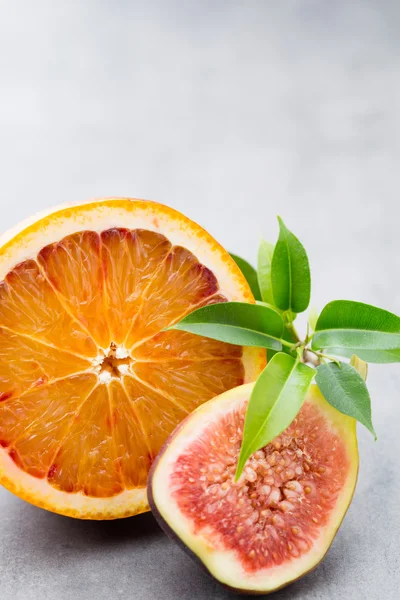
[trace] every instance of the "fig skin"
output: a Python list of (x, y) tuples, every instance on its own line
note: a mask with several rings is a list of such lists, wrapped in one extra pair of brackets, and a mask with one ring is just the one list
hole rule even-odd
[[(163, 458), (168, 450), (180, 436), (181, 433), (198, 413), (210, 412), (220, 400), (225, 400), (246, 387), (247, 397), (249, 397), (253, 384), (247, 384), (228, 391), (206, 403), (197, 409), (182, 422), (178, 426), (165, 442), (152, 466), (149, 476), (147, 494), (148, 492), (148, 501), (153, 514), (163, 531), (183, 549), (201, 568), (226, 589), (236, 594), (243, 594), (251, 596), (266, 595), (277, 591), (298, 580), (312, 571), (320, 564), (325, 557), (342, 523), (353, 498), (358, 476), (358, 452), (355, 421), (349, 417), (346, 417), (328, 405), (314, 384), (309, 393), (309, 397), (314, 398), (318, 397), (318, 403), (322, 402), (329, 407), (329, 411), (333, 411), (339, 415), (339, 419), (347, 420), (346, 433), (344, 437), (348, 437), (350, 458), (352, 463), (352, 488), (346, 504), (330, 529), (330, 539), (323, 552), (308, 568), (295, 577), (289, 577), (290, 566), (288, 562), (288, 577), (282, 579), (281, 583), (270, 589), (254, 589), (232, 585), (225, 582), (228, 577), (224, 576), (225, 581), (220, 579), (217, 574), (210, 569), (202, 558), (191, 548), (181, 538), (170, 524), (164, 507), (159, 507), (155, 499), (154, 488), (155, 480), (163, 466)], [(196, 538), (196, 534), (191, 533), (192, 538)], [(185, 515), (181, 515), (182, 520), (186, 519)], [(197, 438), (194, 434), (192, 439)]]

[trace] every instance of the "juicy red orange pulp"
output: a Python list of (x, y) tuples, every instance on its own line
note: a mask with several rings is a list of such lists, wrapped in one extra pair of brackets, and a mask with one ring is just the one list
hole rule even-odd
[(243, 383), (244, 373), (241, 348), (182, 332), (162, 330), (198, 307), (223, 300), (215, 275), (183, 247), (173, 246), (163, 235), (145, 230), (110, 229), (101, 233), (83, 231), (43, 248), (36, 257), (17, 265), (0, 284), (0, 444), (21, 469), (38, 478), (47, 478), (51, 485), (66, 492), (79, 492), (96, 497), (111, 497), (126, 489), (145, 486), (150, 465), (163, 442), (179, 422), (199, 404), (226, 390)]
[(329, 426), (321, 411), (310, 402), (306, 402), (294, 422), (275, 440), (250, 458), (238, 483), (233, 482), (241, 444), (246, 403), (207, 427), (199, 438), (192, 442), (176, 461), (170, 477), (174, 497), (183, 515), (192, 523), (194, 536), (200, 533), (209, 540), (211, 548), (232, 550), (237, 553), (244, 570), (250, 573), (295, 559), (310, 551), (336, 506), (337, 499), (345, 483), (349, 468), (349, 459), (344, 442)]

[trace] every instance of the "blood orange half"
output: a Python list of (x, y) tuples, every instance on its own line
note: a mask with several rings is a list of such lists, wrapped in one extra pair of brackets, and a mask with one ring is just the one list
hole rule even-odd
[(163, 442), (179, 422), (200, 404), (220, 393), (248, 381), (254, 380), (264, 365), (264, 352), (258, 349), (236, 347), (183, 332), (162, 330), (199, 306), (222, 301), (254, 301), (248, 285), (230, 256), (202, 228), (172, 209), (153, 202), (124, 199), (106, 199), (58, 209), (6, 235), (0, 241), (0, 483), (25, 500), (49, 510), (75, 517), (105, 519), (132, 515), (148, 510), (146, 485), (149, 469)]

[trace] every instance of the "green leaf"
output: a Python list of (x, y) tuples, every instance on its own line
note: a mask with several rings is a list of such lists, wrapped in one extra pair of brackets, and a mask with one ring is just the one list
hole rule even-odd
[(350, 364), (355, 368), (365, 381), (366, 381), (368, 373), (368, 363), (362, 360), (357, 356), (356, 355), (352, 355), (351, 357)]
[(267, 365), (255, 383), (249, 402), (245, 419), (243, 440), (236, 473), (236, 479), (238, 479), (248, 458), (255, 452), (266, 445), (287, 428), (299, 412), (316, 371), (287, 354), (277, 353)]
[(266, 303), (273, 305), (274, 301), (272, 292), (271, 269), (272, 258), (274, 250), (274, 245), (264, 240), (261, 240), (258, 253), (258, 265), (257, 269), (258, 275), (258, 281), (262, 299)]
[[(357, 350), (357, 354), (365, 361), (370, 363), (383, 364), (396, 363), (400, 362), (400, 349), (395, 350), (372, 350), (374, 351)], [(332, 353), (338, 355), (343, 356), (349, 358), (353, 354), (351, 349), (336, 348), (332, 348)]]
[(371, 400), (364, 379), (352, 365), (342, 362), (340, 368), (334, 363), (329, 363), (321, 365), (317, 368), (316, 382), (326, 400), (335, 408), (342, 413), (356, 419), (362, 424), (376, 437), (371, 418)]
[(206, 306), (198, 309), (185, 317), (179, 322), (167, 328), (186, 331), (199, 335), (225, 342), (238, 345), (263, 347), (278, 350), (282, 349), (281, 338), (284, 326), (282, 316), (274, 310), (264, 305), (235, 302), (227, 302)]
[(317, 322), (316, 331), (313, 338), (312, 345), (313, 349), (323, 349), (331, 354), (349, 357), (355, 354), (364, 361), (376, 363), (383, 363), (400, 362), (400, 317), (387, 311), (364, 303), (342, 300), (331, 302), (325, 306)]
[(253, 294), (255, 300), (262, 300), (258, 279), (257, 272), (247, 261), (240, 257), (236, 255), (231, 253), (230, 255), (233, 259), (241, 271), (250, 287)]
[(309, 304), (310, 298), (311, 281), (309, 264), (306, 252), (299, 240), (286, 228), (282, 220), (278, 217), (280, 228), (280, 235), (273, 254), (271, 272), (271, 276), (273, 296), (275, 305), (282, 310), (291, 310), (296, 313), (300, 313), (306, 310)]

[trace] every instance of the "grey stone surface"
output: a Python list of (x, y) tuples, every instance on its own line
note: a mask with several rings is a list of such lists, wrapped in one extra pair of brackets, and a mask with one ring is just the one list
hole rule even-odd
[[(274, 240), (277, 230), (275, 215), (279, 213), (305, 243), (311, 258), (314, 285), (313, 302), (319, 309), (331, 298), (360, 299), (400, 312), (399, 191), (399, 46), (400, 9), (397, 0), (243, 2), (231, 1), (176, 2), (1, 0), (0, 5), (0, 209), (2, 230), (36, 211), (58, 203), (108, 195), (126, 195), (156, 199), (180, 209), (209, 229), (226, 246), (253, 261), (260, 235)], [(36, 509), (0, 490), (0, 597), (5, 600), (101, 600), (110, 598), (220, 600), (232, 597), (198, 569), (185, 554), (161, 533), (150, 514), (116, 523), (77, 522)], [(332, 548), (322, 565), (306, 578), (273, 596), (279, 600), (378, 599), (392, 600), (399, 597), (400, 487), (398, 473), (400, 406), (400, 372), (398, 366), (372, 366), (369, 378), (378, 442), (360, 428), (361, 473), (354, 501)]]

